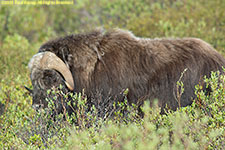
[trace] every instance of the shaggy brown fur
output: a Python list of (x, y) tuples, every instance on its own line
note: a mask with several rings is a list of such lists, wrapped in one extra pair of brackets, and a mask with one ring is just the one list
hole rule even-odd
[[(195, 85), (199, 83), (202, 77), (205, 75), (209, 76), (211, 71), (221, 70), (221, 66), (225, 66), (225, 59), (207, 43), (197, 38), (169, 39), (147, 39), (135, 37), (132, 33), (118, 29), (116, 29), (106, 32), (102, 30), (97, 30), (87, 34), (72, 35), (50, 41), (41, 46), (39, 52), (50, 51), (54, 53), (64, 61), (69, 67), (73, 75), (75, 87), (74, 92), (79, 92), (85, 89), (86, 94), (90, 97), (95, 93), (101, 91), (103, 96), (103, 99), (109, 95), (118, 97), (122, 90), (129, 88), (128, 99), (130, 103), (142, 104), (144, 100), (148, 99), (151, 103), (154, 99), (158, 99), (160, 107), (164, 107), (167, 104), (169, 108), (175, 110), (178, 106), (176, 91), (176, 83), (179, 79), (183, 71), (187, 68), (187, 69), (182, 78), (184, 85), (184, 92), (181, 97), (181, 106), (186, 106), (192, 104), (192, 98), (195, 98), (194, 89), (195, 91)], [(34, 93), (41, 93), (35, 88), (36, 84), (32, 81), (34, 88)]]

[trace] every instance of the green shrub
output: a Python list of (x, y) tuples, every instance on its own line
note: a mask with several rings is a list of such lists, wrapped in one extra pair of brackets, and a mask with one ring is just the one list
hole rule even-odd
[[(17, 100), (22, 99), (27, 99), (27, 95), (23, 94), (24, 90), (20, 88), (14, 89), (5, 86), (3, 92), (7, 91), (10, 95), (5, 95), (4, 100), (14, 100), (14, 103), (7, 106), (7, 110), (1, 118), (1, 139), (3, 148), (19, 147), (23, 148), (29, 146), (29, 147), (45, 149), (46, 147), (51, 149), (57, 147), (64, 149), (116, 149), (192, 149), (224, 149), (225, 146), (224, 141), (224, 108), (225, 102), (224, 100), (225, 94), (224, 90), (225, 86), (225, 75), (218, 72), (212, 74), (210, 79), (205, 78), (205, 83), (212, 88), (211, 95), (206, 96), (200, 86), (196, 86), (196, 91), (197, 97), (191, 106), (180, 108), (176, 111), (169, 111), (164, 115), (160, 115), (160, 109), (156, 104), (152, 108), (147, 101), (142, 109), (144, 113), (144, 118), (138, 118), (136, 115), (134, 107), (126, 107), (127, 103), (118, 103), (119, 109), (113, 109), (113, 115), (106, 118), (101, 118), (105, 116), (98, 116), (99, 111), (104, 111), (104, 108), (98, 110), (93, 106), (88, 112), (85, 95), (80, 93), (72, 95), (73, 99), (72, 103), (78, 107), (70, 117), (67, 113), (63, 113), (52, 115), (55, 105), (49, 105), (50, 107), (45, 109), (41, 109), (36, 112), (27, 106), (27, 100), (22, 103), (18, 103)], [(124, 110), (129, 112), (131, 115), (125, 115)]]
[(174, 112), (169, 112), (165, 115), (160, 115), (160, 110), (157, 106), (150, 108), (148, 103), (144, 104), (143, 110), (145, 114), (144, 118), (139, 121), (141, 122), (131, 122), (129, 125), (123, 122), (117, 123), (113, 120), (108, 120), (106, 125), (98, 131), (93, 133), (93, 128), (76, 132), (76, 130), (72, 131), (72, 135), (68, 139), (68, 141), (62, 149), (138, 149), (225, 149), (224, 122), (224, 109), (225, 103), (224, 98), (225, 94), (224, 90), (225, 86), (224, 82), (225, 76), (218, 73), (213, 73), (210, 79), (205, 78), (206, 84), (213, 88), (210, 96), (205, 96), (204, 92), (197, 86), (196, 89), (197, 98), (192, 105), (184, 108), (180, 108)]

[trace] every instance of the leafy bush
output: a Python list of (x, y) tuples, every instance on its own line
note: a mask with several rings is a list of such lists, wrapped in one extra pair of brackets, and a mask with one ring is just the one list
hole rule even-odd
[(225, 109), (225, 103), (224, 98), (225, 94), (224, 90), (225, 86), (224, 82), (225, 77), (224, 75), (218, 76), (219, 72), (212, 74), (210, 79), (205, 78), (206, 84), (212, 87), (212, 92), (210, 96), (206, 96), (199, 86), (196, 87), (196, 93), (198, 96), (191, 106), (180, 108), (174, 112), (169, 112), (165, 115), (160, 115), (160, 109), (156, 106), (152, 108), (149, 107), (149, 103), (146, 103), (143, 108), (145, 115), (139, 122), (130, 122), (128, 125), (124, 122), (118, 124), (113, 120), (108, 120), (105, 126), (101, 128), (101, 130), (96, 131), (91, 128), (86, 130), (78, 131), (76, 130), (72, 131), (72, 135), (68, 139), (68, 141), (63, 149), (119, 149), (185, 149), (225, 149), (224, 123)]
[[(29, 147), (45, 149), (46, 147), (51, 149), (57, 147), (64, 149), (116, 149), (178, 149), (196, 149), (200, 148), (207, 149), (225, 149), (224, 129), (225, 103), (224, 99), (225, 93), (225, 75), (213, 72), (210, 79), (205, 78), (205, 83), (212, 88), (211, 94), (206, 96), (200, 85), (196, 86), (196, 92), (197, 96), (192, 105), (184, 108), (180, 108), (176, 111), (170, 111), (163, 115), (160, 114), (160, 109), (155, 102), (155, 107), (150, 107), (147, 101), (142, 109), (145, 115), (141, 118), (137, 116), (137, 109), (129, 106), (125, 103), (117, 103), (117, 109), (112, 109), (111, 116), (105, 117), (98, 114), (108, 110), (104, 108), (98, 109), (94, 106), (87, 110), (86, 98), (84, 94), (78, 94), (72, 95), (74, 104), (76, 108), (71, 116), (66, 112), (52, 115), (55, 109), (55, 103), (49, 102), (49, 107), (35, 111), (28, 107), (26, 101), (23, 103), (10, 104), (7, 108), (7, 110), (1, 118), (1, 139), (3, 148), (22, 148)], [(5, 88), (10, 95), (5, 95), (4, 99), (9, 101), (15, 99), (27, 99), (27, 95), (23, 94), (23, 89), (19, 88), (13, 90), (5, 85)], [(68, 97), (66, 94), (64, 97)]]
[[(205, 95), (200, 84), (196, 86), (196, 93), (197, 97), (191, 106), (180, 108), (176, 111), (170, 111), (162, 116), (156, 102), (154, 107), (150, 108), (147, 102), (143, 107), (144, 117), (139, 117), (136, 106), (131, 106), (126, 104), (126, 92), (124, 90), (125, 102), (123, 103), (108, 99), (103, 104), (99, 96), (91, 100), (94, 106), (86, 105), (87, 101), (85, 93), (76, 93), (72, 95), (65, 95), (59, 91), (55, 91), (55, 94), (61, 94), (65, 97), (71, 96), (73, 100), (71, 103), (65, 102), (66, 109), (70, 108), (70, 104), (77, 107), (70, 116), (65, 110), (62, 114), (54, 111), (55, 105), (54, 99), (49, 99), (49, 108), (43, 109), (36, 111), (31, 106), (32, 103), (30, 94), (24, 89), (23, 85), (31, 86), (29, 78), (29, 71), (27, 67), (29, 60), (37, 51), (41, 44), (50, 39), (72, 33), (77, 33), (87, 31), (99, 26), (107, 28), (119, 27), (131, 30), (134, 34), (138, 36), (153, 38), (158, 37), (198, 37), (212, 44), (221, 54), (225, 54), (224, 28), (225, 22), (225, 15), (224, 11), (225, 5), (224, 0), (204, 1), (206, 0), (143, 0), (139, 1), (135, 0), (114, 0), (110, 1), (104, 0), (95, 0), (91, 2), (88, 0), (77, 0), (74, 5), (46, 6), (0, 6), (0, 81), (0, 149), (3, 149), (112, 149), (225, 149), (225, 123), (225, 103), (224, 99), (225, 95), (225, 78), (224, 73), (213, 72), (210, 79), (205, 79), (206, 85), (211, 87), (212, 91), (210, 95)], [(177, 86), (182, 87), (182, 83), (180, 81)]]

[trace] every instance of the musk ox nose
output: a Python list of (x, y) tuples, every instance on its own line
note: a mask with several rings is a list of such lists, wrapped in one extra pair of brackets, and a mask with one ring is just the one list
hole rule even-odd
[(43, 104), (34, 104), (32, 105), (33, 109), (38, 110), (41, 108), (45, 107), (44, 106)]

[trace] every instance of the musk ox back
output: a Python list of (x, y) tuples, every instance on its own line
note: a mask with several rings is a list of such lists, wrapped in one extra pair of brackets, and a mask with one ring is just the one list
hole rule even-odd
[(41, 46), (38, 53), (30, 61), (29, 66), (31, 73), (31, 79), (33, 87), (32, 96), (33, 94), (33, 105), (42, 104), (46, 107), (48, 103), (44, 100), (47, 97), (46, 90), (57, 87), (61, 84), (63, 92), (81, 92), (83, 88), (89, 99), (96, 93), (101, 92), (102, 100), (103, 104), (106, 97), (114, 97), (117, 99), (123, 99), (119, 93), (128, 87), (129, 91), (127, 97), (129, 103), (134, 103), (140, 105), (146, 100), (152, 101), (157, 98), (160, 105), (163, 109), (166, 105), (170, 108), (174, 110), (178, 107), (176, 83), (180, 78), (183, 71), (182, 81), (184, 84), (184, 92), (180, 99), (181, 106), (186, 106), (192, 104), (192, 99), (196, 97), (194, 93), (195, 87), (202, 79), (204, 75), (209, 76), (211, 71), (221, 70), (225, 63), (225, 59), (214, 49), (208, 43), (196, 38), (191, 38), (173, 39), (169, 38), (157, 39), (137, 38), (130, 32), (118, 29), (114, 29), (107, 32), (102, 30), (98, 30), (85, 34), (71, 35), (53, 40), (46, 43)]

